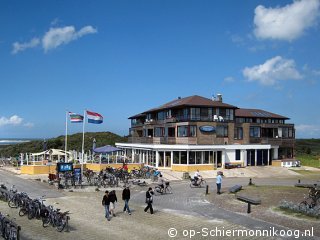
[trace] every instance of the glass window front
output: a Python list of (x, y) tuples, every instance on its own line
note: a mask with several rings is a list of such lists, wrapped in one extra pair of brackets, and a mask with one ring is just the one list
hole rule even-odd
[(243, 139), (243, 128), (241, 127), (236, 127), (234, 133), (234, 139), (239, 139), (239, 140)]
[(216, 136), (219, 137), (228, 137), (228, 126), (217, 126), (216, 129)]
[(241, 151), (239, 150), (235, 150), (235, 160), (241, 160), (241, 153), (240, 155)]
[(186, 151), (182, 151), (180, 152), (181, 156), (181, 164), (187, 164), (187, 152)]
[(178, 126), (178, 137), (196, 137), (196, 126), (191, 126), (188, 125), (184, 126)]
[(260, 135), (261, 130), (260, 132), (260, 127), (250, 127), (250, 137), (253, 137), (260, 138), (261, 134)]
[(180, 152), (178, 151), (173, 151), (173, 164), (180, 164), (180, 156), (179, 158)]

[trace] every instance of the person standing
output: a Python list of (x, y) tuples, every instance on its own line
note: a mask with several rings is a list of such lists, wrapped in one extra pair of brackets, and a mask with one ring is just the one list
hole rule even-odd
[(220, 196), (221, 192), (222, 177), (223, 173), (219, 171), (217, 173), (216, 183), (217, 187), (217, 194), (219, 194)]
[(144, 210), (145, 212), (149, 211), (147, 210), (150, 209), (150, 213), (153, 214), (153, 209), (152, 205), (153, 201), (153, 197), (152, 196), (154, 193), (151, 187), (149, 187), (148, 191), (146, 193), (146, 201), (147, 205), (145, 209)]
[(110, 206), (109, 193), (108, 191), (105, 191), (105, 195), (104, 195), (102, 200), (102, 204), (105, 208), (105, 219), (106, 217), (108, 221), (110, 221), (110, 217), (109, 206)]
[(125, 212), (127, 211), (130, 216), (131, 214), (131, 213), (128, 203), (130, 199), (130, 191), (129, 186), (126, 186), (123, 191), (122, 194), (122, 199), (123, 199), (125, 203), (123, 211)]
[(110, 208), (110, 215), (111, 213), (113, 217), (116, 217), (115, 213), (115, 209), (117, 200), (117, 198), (115, 190), (112, 190), (109, 195), (110, 206), (109, 210)]

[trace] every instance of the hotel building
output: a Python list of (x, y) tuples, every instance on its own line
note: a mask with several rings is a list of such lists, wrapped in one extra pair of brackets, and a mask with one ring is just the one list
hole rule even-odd
[(211, 170), (218, 168), (273, 165), (277, 162), (294, 158), (295, 131), (294, 124), (286, 123), (289, 118), (273, 113), (258, 109), (243, 109), (223, 102), (222, 95), (218, 94), (216, 98), (210, 99), (199, 96), (193, 96), (182, 98), (178, 98), (159, 107), (151, 109), (136, 115), (129, 117), (131, 124), (129, 139), (129, 143), (116, 143), (116, 146), (124, 150), (125, 156), (133, 163), (141, 163), (159, 168), (165, 168), (177, 171)]

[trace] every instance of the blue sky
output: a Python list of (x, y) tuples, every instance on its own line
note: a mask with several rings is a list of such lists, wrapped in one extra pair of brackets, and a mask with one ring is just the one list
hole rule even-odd
[[(320, 73), (320, 0), (286, 1), (225, 1), (168, 0), (140, 1), (136, 0), (92, 1), (73, 0), (67, 1), (2, 0), (0, 4), (0, 77), (1, 81), (0, 138), (30, 137), (45, 138), (63, 135), (65, 131), (65, 110), (81, 113), (86, 109), (104, 115), (104, 123), (99, 125), (86, 124), (86, 131), (111, 131), (121, 135), (127, 134), (130, 123), (128, 117), (180, 97), (199, 95), (210, 98), (218, 93), (222, 93), (224, 102), (244, 108), (258, 108), (289, 117), (296, 127), (296, 136), (300, 138), (320, 138), (319, 85)], [(69, 133), (82, 132), (82, 124), (69, 124)]]

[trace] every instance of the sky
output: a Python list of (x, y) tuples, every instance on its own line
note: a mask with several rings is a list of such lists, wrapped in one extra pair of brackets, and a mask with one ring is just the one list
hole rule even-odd
[[(85, 124), (85, 132), (108, 131), (127, 136), (130, 125), (128, 117), (158, 106), (177, 98), (198, 95), (210, 98), (218, 93), (222, 94), (224, 102), (242, 108), (253, 108), (265, 110), (291, 118), (286, 122), (295, 124), (297, 138), (320, 138), (320, 112), (319, 108), (320, 78), (320, 0), (275, 1), (191, 0), (96, 0), (92, 1), (76, 0), (65, 1), (61, 0), (1, 0), (0, 8), (0, 138), (49, 138), (65, 134), (66, 111), (83, 114), (85, 109), (99, 113), (105, 118), (103, 124)], [(68, 123), (68, 134), (82, 132), (82, 124)]]

